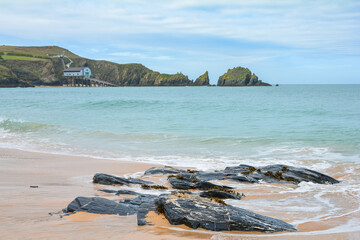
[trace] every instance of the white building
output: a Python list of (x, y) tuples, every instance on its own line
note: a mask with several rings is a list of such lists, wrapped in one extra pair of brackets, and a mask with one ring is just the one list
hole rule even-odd
[(87, 79), (90, 78), (91, 74), (91, 72), (90, 68), (86, 67), (73, 67), (64, 70), (64, 76), (67, 77), (83, 77)]

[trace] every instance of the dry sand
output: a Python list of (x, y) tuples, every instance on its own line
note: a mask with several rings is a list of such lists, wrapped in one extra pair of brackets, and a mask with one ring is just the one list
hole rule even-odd
[[(78, 213), (61, 219), (58, 215), (51, 216), (47, 213), (59, 211), (64, 208), (77, 196), (93, 196), (99, 194), (98, 187), (91, 182), (92, 176), (98, 172), (102, 172), (119, 176), (143, 171), (155, 165), (149, 164), (114, 161), (110, 160), (52, 154), (38, 153), (9, 149), (0, 149), (0, 239), (133, 239), (255, 239), (314, 239), (318, 240), (325, 239), (360, 239), (360, 232), (333, 234), (323, 234), (309, 235), (304, 225), (304, 234), (300, 233), (296, 235), (276, 234), (269, 234), (219, 233), (199, 230), (195, 231), (185, 226), (171, 226), (164, 217), (155, 213), (149, 213), (148, 218), (155, 226), (136, 226), (136, 216), (123, 217), (111, 215), (101, 215), (85, 213)], [(308, 228), (321, 230), (324, 226), (318, 223), (309, 223)], [(39, 186), (33, 189), (29, 186)]]

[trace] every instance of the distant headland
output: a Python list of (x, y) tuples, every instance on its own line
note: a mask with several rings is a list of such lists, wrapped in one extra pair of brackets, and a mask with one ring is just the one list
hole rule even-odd
[[(119, 64), (107, 61), (87, 59), (79, 56), (66, 49), (55, 46), (33, 47), (9, 46), (4, 45), (0, 47), (0, 87), (23, 87), (46, 86), (210, 86), (208, 70), (194, 81), (189, 79), (188, 76), (180, 72), (173, 74), (165, 74), (154, 71), (140, 64)], [(217, 86), (271, 86), (270, 84), (262, 82), (258, 77), (247, 68), (238, 67), (230, 69), (219, 78)], [(91, 75), (83, 72), (84, 69), (90, 71)]]

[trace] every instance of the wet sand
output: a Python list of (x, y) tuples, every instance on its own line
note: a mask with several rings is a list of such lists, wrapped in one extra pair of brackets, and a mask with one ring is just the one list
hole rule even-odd
[[(171, 226), (164, 217), (155, 213), (149, 213), (148, 218), (155, 226), (136, 226), (136, 216), (123, 217), (111, 215), (101, 215), (85, 213), (78, 213), (61, 219), (58, 215), (51, 216), (47, 213), (59, 211), (64, 208), (77, 196), (90, 196), (99, 195), (111, 198), (114, 195), (98, 192), (99, 186), (90, 182), (93, 176), (97, 171), (120, 176), (140, 172), (157, 165), (151, 164), (124, 162), (93, 158), (29, 152), (10, 149), (0, 149), (0, 239), (129, 239), (225, 239), (356, 239), (360, 239), (360, 231), (328, 232), (322, 230), (329, 229), (330, 224), (333, 228), (334, 222), (320, 221), (311, 221), (299, 224), (297, 233), (264, 234), (258, 233), (224, 232), (219, 233), (200, 230), (193, 230), (185, 226)], [(273, 190), (265, 186), (257, 190), (248, 185), (243, 189), (249, 197), (245, 198), (243, 202), (245, 209), (247, 204), (263, 197), (268, 199)], [(290, 216), (281, 217), (282, 213), (273, 213), (271, 217), (277, 217), (290, 222), (298, 220), (299, 216), (290, 217)], [(338, 218), (339, 225), (354, 217), (350, 214)], [(280, 194), (273, 194), (274, 202), (285, 196)], [(341, 195), (337, 199), (341, 203)], [(29, 186), (39, 186), (33, 189)]]

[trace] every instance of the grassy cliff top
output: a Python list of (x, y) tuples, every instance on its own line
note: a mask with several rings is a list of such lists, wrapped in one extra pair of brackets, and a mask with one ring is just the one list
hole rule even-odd
[(30, 54), (36, 56), (47, 56), (48, 53), (51, 56), (62, 54), (66, 55), (67, 57), (74, 58), (80, 58), (79, 56), (73, 53), (66, 49), (57, 46), (53, 46), (35, 47), (37, 46), (32, 47), (12, 46), (5, 45), (1, 45), (0, 48), (0, 52), (21, 53)]
[(237, 67), (232, 69), (228, 69), (228, 71), (219, 78), (230, 80), (241, 80), (246, 79), (247, 76), (251, 76), (251, 71), (247, 68), (240, 67)]

